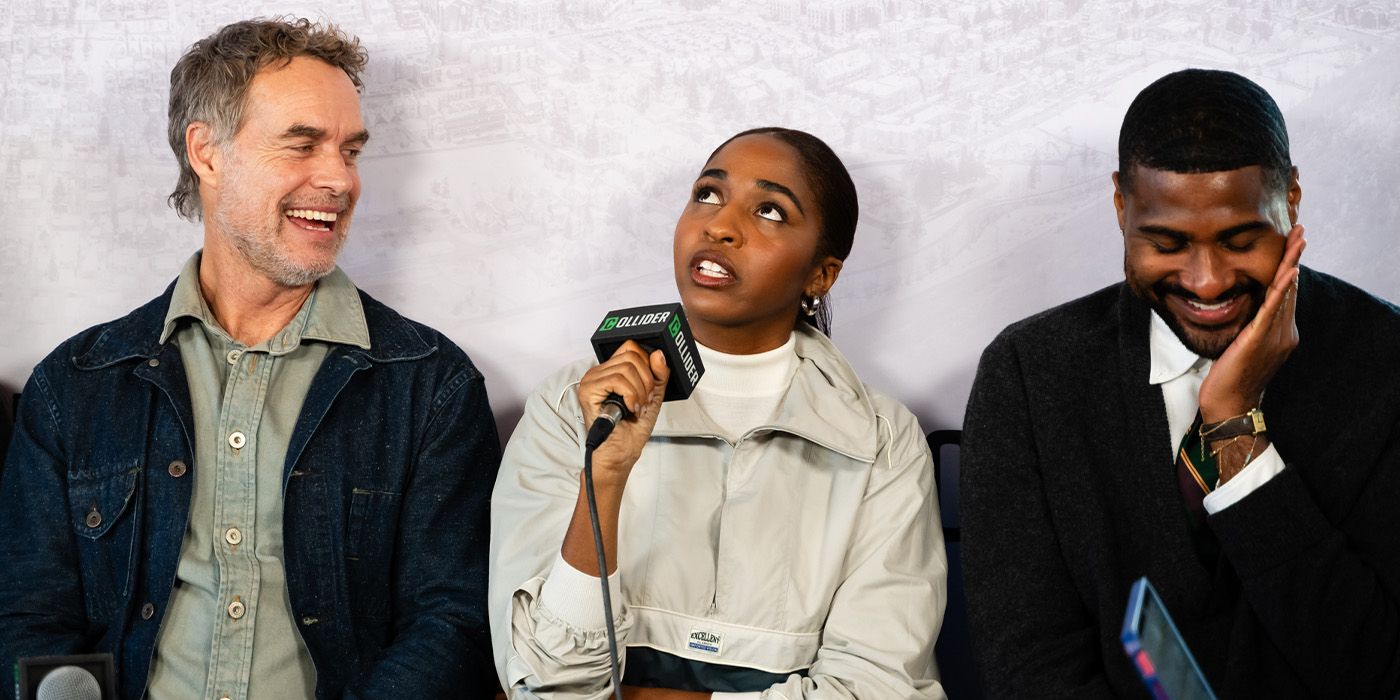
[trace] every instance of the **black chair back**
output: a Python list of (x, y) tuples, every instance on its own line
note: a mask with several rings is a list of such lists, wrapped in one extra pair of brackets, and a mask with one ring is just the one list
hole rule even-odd
[[(12, 434), (14, 417), (17, 416), (17, 411), (20, 394), (16, 393), (10, 402), (0, 400), (0, 473), (2, 473), (9, 442)], [(0, 390), (0, 398), (5, 394)]]
[(934, 462), (936, 485), (948, 564), (947, 603), (943, 624), (935, 649), (943, 686), (949, 698), (980, 700), (983, 696), (977, 680), (977, 671), (973, 655), (961, 560), (959, 505), (960, 430), (936, 430), (927, 435)]

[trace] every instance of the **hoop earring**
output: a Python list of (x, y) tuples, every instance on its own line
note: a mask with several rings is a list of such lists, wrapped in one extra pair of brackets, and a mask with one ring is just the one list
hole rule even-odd
[(814, 317), (817, 313), (822, 301), (820, 297), (812, 297), (809, 299), (804, 297), (801, 301), (801, 308), (803, 313), (810, 317)]

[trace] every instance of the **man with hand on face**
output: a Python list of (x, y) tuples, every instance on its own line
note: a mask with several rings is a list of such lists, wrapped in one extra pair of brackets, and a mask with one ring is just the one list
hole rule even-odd
[(1163, 77), (1138, 95), (1122, 122), (1114, 200), (1124, 237), (1126, 281), (1020, 322), (1006, 329), (983, 354), (966, 419), (963, 445), (962, 510), (967, 589), (976, 648), (988, 697), (1147, 697), (1118, 639), (1131, 583), (1143, 575), (1155, 585), (1206, 676), (1223, 697), (1392, 697), (1400, 683), (1400, 385), (1400, 310), (1333, 277), (1298, 266), (1305, 240), (1297, 219), (1301, 191), (1281, 113), (1263, 88), (1231, 72), (1186, 70)]
[(181, 171), (171, 202), (181, 215), (204, 223), (204, 244), (163, 295), (128, 315), (72, 337), (38, 365), (25, 389), (0, 494), (0, 679), (19, 657), (97, 652), (113, 653), (123, 698), (427, 698), (473, 696), (492, 679), (485, 607), (489, 493), (499, 461), (499, 444), (481, 375), (455, 344), (358, 291), (336, 264), (360, 190), (356, 160), (367, 139), (358, 96), (366, 55), (355, 38), (308, 21), (256, 20), (229, 25), (191, 47), (172, 71), (169, 134)]

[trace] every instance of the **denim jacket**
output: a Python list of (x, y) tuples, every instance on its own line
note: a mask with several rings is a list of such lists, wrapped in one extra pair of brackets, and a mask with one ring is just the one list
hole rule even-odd
[[(462, 351), (438, 332), (409, 320), (360, 291), (373, 348), (337, 345), (328, 353), (305, 398), (284, 466), (285, 569), (294, 616), (317, 670), (317, 698), (470, 697), (492, 680), (485, 605), (490, 493), (501, 454), (482, 376)], [(114, 654), (121, 696), (134, 699), (144, 695), (156, 637), (172, 590), (191, 503), (193, 415), (179, 349), (158, 343), (173, 284), (166, 293), (121, 319), (81, 332), (37, 365), (23, 393), (0, 487), (0, 695), (12, 696), (10, 669), (18, 657), (102, 651)]]

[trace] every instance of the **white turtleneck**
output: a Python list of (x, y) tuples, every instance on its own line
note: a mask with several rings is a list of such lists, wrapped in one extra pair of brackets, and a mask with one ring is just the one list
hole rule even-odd
[(696, 343), (706, 371), (690, 398), (722, 429), (722, 437), (733, 443), (750, 429), (768, 422), (772, 417), (799, 364), (795, 349), (795, 335), (791, 335), (784, 345), (762, 353), (741, 355), (723, 353)]

